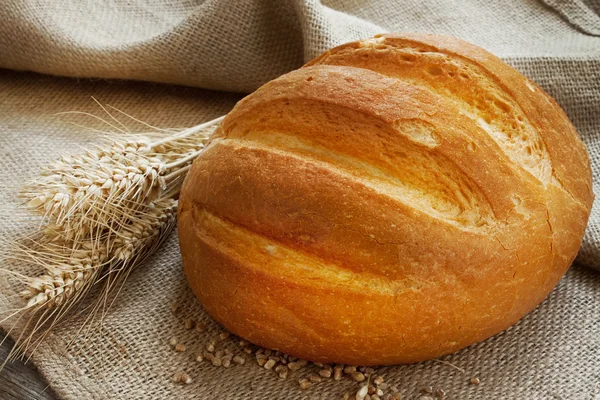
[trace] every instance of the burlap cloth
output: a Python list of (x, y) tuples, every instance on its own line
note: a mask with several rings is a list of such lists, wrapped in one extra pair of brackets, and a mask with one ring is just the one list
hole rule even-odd
[[(207, 90), (247, 92), (314, 57), (331, 46), (383, 31), (424, 31), (454, 35), (485, 47), (536, 81), (562, 105), (590, 150), (596, 188), (600, 186), (600, 3), (596, 0), (472, 0), (450, 1), (426, 0), (329, 0), (324, 7), (315, 0), (169, 1), (117, 0), (87, 1), (5, 0), (0, 3), (0, 67), (76, 77), (120, 78), (180, 84), (204, 89), (148, 83), (62, 78), (0, 69), (0, 236), (4, 241), (35, 226), (35, 221), (17, 207), (15, 188), (56, 155), (92, 140), (97, 133), (80, 129), (69, 122), (95, 126), (93, 121), (53, 115), (72, 110), (100, 113), (91, 95), (157, 127), (192, 126), (227, 112), (242, 95)], [(227, 369), (194, 362), (190, 355), (221, 329), (206, 316), (185, 284), (175, 238), (173, 234), (160, 251), (133, 274), (101, 327), (97, 327), (87, 338), (77, 337), (75, 345), (65, 351), (65, 343), (75, 335), (80, 321), (58, 327), (32, 358), (58, 395), (66, 399), (193, 399), (236, 399), (338, 398), (347, 388), (357, 388), (350, 381), (321, 383), (301, 392), (295, 378), (281, 379), (252, 362)], [(542, 305), (506, 332), (443, 359), (465, 370), (465, 374), (445, 363), (433, 361), (415, 365), (381, 368), (379, 372), (402, 390), (403, 398), (416, 398), (422, 386), (440, 387), (455, 399), (597, 399), (600, 394), (600, 274), (587, 267), (600, 267), (600, 204), (596, 203), (577, 263)], [(4, 275), (0, 280), (0, 311), (19, 305), (12, 280)], [(185, 330), (181, 321), (189, 316), (204, 320), (210, 330), (204, 335)], [(195, 381), (187, 386), (170, 383), (174, 370), (185, 369)], [(189, 345), (185, 353), (174, 353), (166, 343), (173, 335)], [(181, 303), (181, 315), (170, 312), (173, 301)], [(474, 375), (482, 380), (478, 387), (468, 382)]]

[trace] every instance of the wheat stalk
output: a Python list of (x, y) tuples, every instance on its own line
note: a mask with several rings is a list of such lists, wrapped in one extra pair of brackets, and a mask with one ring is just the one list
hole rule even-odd
[(120, 134), (117, 138), (113, 129), (103, 143), (74, 155), (65, 155), (43, 169), (40, 176), (23, 187), (19, 194), (27, 208), (43, 216), (39, 232), (23, 240), (15, 242), (10, 256), (45, 271), (37, 276), (27, 276), (8, 270), (26, 284), (21, 294), (27, 303), (16, 312), (30, 317), (9, 359), (25, 353), (32, 353), (50, 330), (98, 284), (103, 284), (99, 299), (92, 307), (91, 318), (107, 301), (109, 294), (119, 291), (131, 270), (156, 249), (174, 225), (177, 203), (176, 199), (184, 178), (194, 159), (200, 154), (211, 133), (223, 117), (178, 132), (154, 128), (123, 113), (128, 117), (153, 129), (143, 134), (133, 134), (103, 106), (112, 121), (103, 121)]

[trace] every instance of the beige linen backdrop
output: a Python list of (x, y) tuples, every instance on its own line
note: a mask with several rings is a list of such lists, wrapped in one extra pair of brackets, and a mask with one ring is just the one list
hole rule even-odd
[[(596, 188), (600, 187), (600, 6), (599, 0), (324, 0), (322, 4), (315, 0), (100, 0), (96, 1), (4, 0), (0, 4), (0, 68), (0, 123), (0, 237), (4, 241), (35, 227), (36, 221), (18, 207), (14, 189), (58, 154), (94, 140), (98, 134), (78, 127), (72, 122), (98, 128), (102, 125), (84, 117), (54, 115), (68, 110), (102, 114), (91, 95), (157, 127), (182, 127), (194, 125), (228, 112), (243, 94), (307, 61), (333, 45), (387, 31), (421, 31), (454, 35), (479, 45), (501, 57), (541, 85), (563, 106), (590, 150)], [(348, 388), (358, 387), (350, 382), (325, 382), (301, 392), (295, 379), (282, 380), (252, 362), (226, 369), (192, 361), (193, 352), (221, 330), (201, 309), (185, 283), (174, 233), (156, 255), (135, 271), (103, 323), (85, 336), (77, 336), (80, 320), (58, 327), (32, 358), (58, 395), (66, 399), (166, 399), (289, 399), (338, 398)], [(597, 202), (576, 264), (542, 305), (512, 328), (484, 342), (442, 359), (459, 368), (435, 360), (414, 365), (380, 368), (380, 373), (401, 389), (404, 399), (416, 398), (422, 386), (440, 387), (455, 399), (599, 399), (600, 393), (600, 274), (592, 269), (600, 268), (600, 210)], [(0, 278), (0, 311), (20, 305), (13, 279), (2, 274)], [(181, 321), (190, 316), (204, 320), (209, 332), (204, 335), (185, 330)], [(169, 381), (174, 371), (185, 369), (195, 381), (189, 386), (175, 385)], [(185, 353), (174, 353), (167, 342), (174, 335), (189, 345)], [(182, 314), (171, 314), (171, 302), (181, 302)], [(479, 386), (468, 383), (474, 375), (482, 380)], [(65, 346), (75, 336), (74, 346)], [(236, 347), (232, 339), (224, 344)], [(146, 81), (134, 82), (106, 78)]]

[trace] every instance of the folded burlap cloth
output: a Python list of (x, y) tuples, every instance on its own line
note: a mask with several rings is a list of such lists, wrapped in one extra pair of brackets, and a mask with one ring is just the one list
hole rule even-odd
[[(74, 110), (102, 114), (91, 95), (154, 126), (174, 128), (195, 125), (228, 112), (242, 95), (223, 91), (248, 93), (263, 83), (299, 66), (333, 45), (387, 31), (421, 31), (453, 35), (482, 46), (532, 78), (560, 103), (581, 135), (590, 152), (596, 188), (600, 183), (600, 3), (596, 0), (449, 0), (327, 0), (324, 5), (315, 0), (169, 0), (161, 2), (142, 0), (65, 1), (31, 0), (3, 0), (0, 4), (0, 68), (0, 115), (0, 238), (5, 240), (34, 228), (36, 221), (18, 207), (14, 189), (60, 153), (94, 140), (98, 134), (69, 124), (75, 122), (98, 128), (92, 121), (58, 117), (54, 113)], [(208, 318), (186, 285), (174, 233), (156, 255), (135, 271), (102, 324), (85, 337), (76, 335), (81, 320), (59, 325), (33, 355), (33, 360), (58, 395), (66, 399), (238, 399), (337, 398), (356, 383), (327, 381), (301, 392), (296, 378), (283, 380), (253, 362), (227, 369), (193, 361), (191, 355), (204, 342), (222, 330)], [(509, 330), (441, 360), (454, 364), (432, 361), (414, 365), (379, 368), (379, 373), (402, 390), (403, 398), (415, 398), (423, 386), (439, 387), (455, 399), (596, 399), (600, 389), (600, 274), (591, 269), (600, 267), (600, 202), (596, 202), (577, 262), (542, 305)], [(14, 279), (0, 277), (0, 311), (19, 305)], [(191, 316), (204, 320), (209, 331), (203, 335), (185, 329), (182, 320)], [(8, 69), (74, 77), (119, 78), (184, 85), (63, 78)], [(188, 386), (170, 382), (175, 370), (186, 370), (195, 381)], [(189, 346), (184, 353), (175, 353), (167, 343), (173, 335)], [(174, 316), (170, 305), (176, 300), (183, 312)], [(480, 386), (468, 383), (476, 375), (482, 380)], [(75, 337), (74, 346), (66, 348), (67, 341)]]

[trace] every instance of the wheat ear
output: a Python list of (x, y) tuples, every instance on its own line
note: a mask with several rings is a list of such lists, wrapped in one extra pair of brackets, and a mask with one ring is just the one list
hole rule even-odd
[[(40, 177), (27, 184), (19, 193), (28, 208), (43, 216), (39, 234), (25, 244), (17, 242), (12, 257), (42, 269), (44, 273), (37, 276), (25, 276), (15, 271), (12, 273), (27, 284), (21, 294), (27, 302), (21, 310), (30, 316), (26, 326), (27, 334), (20, 337), (10, 357), (33, 352), (50, 330), (98, 284), (103, 283), (100, 299), (92, 306), (92, 316), (106, 303), (109, 293), (118, 292), (132, 269), (154, 251), (174, 226), (177, 203), (176, 198), (184, 178), (194, 159), (200, 155), (205, 144), (222, 117), (179, 132), (169, 129), (157, 129), (141, 123), (152, 130), (141, 134), (131, 134), (124, 124), (109, 113), (110, 121), (104, 121), (120, 133), (117, 137), (110, 128), (105, 142), (79, 154), (62, 156), (59, 160), (43, 169)], [(142, 122), (119, 111), (136, 122)]]
[(46, 260), (42, 266), (48, 271), (44, 275), (32, 278), (28, 283), (27, 288), (20, 293), (27, 301), (26, 309), (41, 308), (53, 308), (61, 305), (75, 296), (91, 281), (98, 279), (98, 273), (109, 274), (118, 269), (128, 268), (128, 264), (134, 261), (150, 249), (152, 244), (161, 240), (171, 227), (176, 215), (177, 200), (167, 198), (154, 202), (144, 210), (138, 210), (138, 216), (130, 218), (125, 224), (120, 224), (120, 230), (107, 233), (97, 238), (90, 237), (87, 241), (70, 244), (64, 243), (58, 246), (53, 238), (51, 245), (38, 244), (37, 252), (44, 250), (47, 258), (60, 262), (56, 265), (49, 264)]

